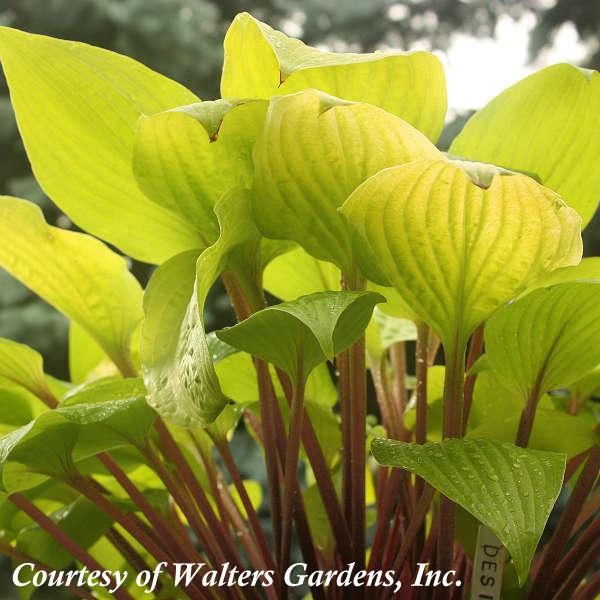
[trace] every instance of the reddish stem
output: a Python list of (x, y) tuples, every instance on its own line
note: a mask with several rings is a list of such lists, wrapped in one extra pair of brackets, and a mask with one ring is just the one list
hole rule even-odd
[[(303, 372), (303, 363), (302, 352), (300, 348), (297, 368), (298, 372), (294, 390), (291, 408), (284, 466), (284, 492), (282, 506), (282, 530), (281, 553), (279, 559), (279, 565), (282, 572), (287, 568), (291, 546), (293, 508), (295, 501), (294, 495), (299, 491), (297, 484), (297, 470), (299, 458), (304, 409), (304, 392), (305, 386)], [(285, 593), (285, 586), (281, 591), (283, 596)]]
[(338, 383), (340, 402), (340, 409), (342, 436), (342, 503), (344, 510), (344, 514), (348, 529), (351, 530), (352, 512), (352, 454), (351, 450), (352, 428), (352, 403), (350, 395), (349, 351), (345, 351), (336, 357), (336, 364), (338, 372)]
[(259, 394), (261, 422), (268, 487), (269, 501), (276, 556), (280, 555), (282, 513), (280, 483), (280, 467), (278, 461), (278, 453), (277, 432), (275, 424), (275, 405), (278, 401), (273, 390), (267, 363), (259, 359), (253, 359), (257, 375)]
[(591, 576), (589, 580), (582, 586), (576, 592), (573, 597), (573, 600), (597, 600), (600, 593), (600, 571)]
[[(386, 477), (385, 486), (382, 499), (377, 512), (377, 523), (368, 565), (368, 569), (377, 568), (382, 564), (383, 555), (390, 528), (390, 520), (393, 514), (395, 506), (399, 496), (400, 481), (402, 476), (402, 469), (392, 468), (388, 477)], [(380, 467), (380, 473), (387, 469), (386, 467)]]
[(560, 588), (561, 583), (566, 581), (568, 577), (573, 571), (583, 555), (586, 554), (591, 546), (597, 544), (600, 539), (600, 519), (596, 519), (580, 536), (566, 554), (557, 566), (553, 575), (551, 587), (554, 589)]
[[(112, 527), (106, 534), (106, 537), (111, 543), (121, 554), (133, 569), (139, 573), (145, 570), (149, 570), (149, 566), (144, 559), (122, 534), (116, 529), (116, 528)], [(157, 591), (160, 591), (162, 584), (159, 580), (156, 586)]]
[[(416, 401), (416, 419), (415, 440), (417, 444), (424, 444), (427, 440), (427, 391), (428, 369), (429, 336), (430, 330), (428, 326), (422, 322), (417, 325), (417, 336), (415, 358), (416, 385), (415, 389)], [(419, 555), (422, 549), (425, 537), (425, 527), (423, 523), (418, 533), (415, 543), (415, 556)], [(418, 500), (422, 495), (425, 483), (423, 479), (417, 475), (415, 478), (415, 495)]]
[[(18, 563), (29, 563), (33, 564), (36, 570), (49, 573), (55, 569), (34, 559), (28, 555), (21, 552), (5, 542), (0, 542), (0, 554), (3, 554)], [(75, 595), (84, 600), (96, 600), (95, 596), (85, 588), (75, 586), (70, 584), (65, 586), (68, 589)]]
[[(559, 593), (555, 596), (555, 600), (569, 600), (574, 598), (577, 587), (586, 574), (593, 568), (598, 559), (600, 548), (600, 538), (599, 536), (583, 555), (579, 556), (579, 560), (574, 565), (569, 577), (560, 589)], [(585, 590), (585, 586), (577, 597), (584, 597), (592, 599), (597, 597), (591, 593), (594, 589), (594, 585)]]
[(591, 451), (584, 468), (563, 511), (552, 537), (547, 546), (536, 577), (531, 588), (531, 598), (543, 598), (549, 593), (554, 572), (570, 536), (574, 524), (586, 499), (590, 492), (597, 478), (600, 467), (600, 447), (596, 447)]
[[(330, 470), (307, 412), (305, 408), (302, 423), (302, 441), (312, 469), (320, 495), (342, 559), (348, 563), (352, 561), (352, 543), (331, 475)], [(293, 394), (292, 387), (289, 379), (285, 373), (277, 368), (277, 374), (287, 400), (291, 407)]]
[(351, 530), (357, 570), (364, 570), (365, 552), (365, 530), (366, 526), (365, 517), (365, 487), (366, 453), (365, 445), (366, 431), (366, 413), (365, 340), (363, 336), (350, 348), (351, 399), (352, 405), (351, 413), (352, 433), (351, 445), (352, 461), (351, 511), (352, 517)]
[(186, 547), (181, 545), (178, 540), (173, 534), (169, 526), (130, 479), (127, 475), (109, 455), (105, 453), (98, 456), (100, 460), (114, 477), (122, 488), (130, 497), (155, 529), (157, 533), (169, 548), (174, 558), (178, 558), (186, 555), (190, 562), (201, 562), (201, 558), (195, 549), (193, 555), (189, 555)]
[[(433, 488), (428, 485), (426, 485), (422, 495), (417, 504), (411, 520), (402, 540), (402, 543), (391, 568), (395, 573), (400, 573), (411, 551), (412, 546), (419, 530), (425, 519), (435, 492)], [(383, 600), (388, 597), (391, 592), (389, 588), (383, 590), (381, 597)]]
[[(31, 518), (73, 556), (78, 561), (92, 571), (104, 571), (103, 567), (85, 550), (48, 517), (24, 496), (18, 492), (9, 496), (10, 501), (14, 504)], [(119, 588), (112, 592), (117, 600), (133, 600), (133, 598), (125, 589)]]
[[(462, 434), (462, 409), (464, 382), (465, 354), (465, 345), (457, 339), (449, 348), (445, 347), (446, 357), (446, 366), (443, 403), (444, 409), (444, 439), (458, 437)], [(440, 497), (440, 526), (437, 553), (437, 568), (445, 572), (451, 570), (454, 553), (454, 503), (445, 496)]]
[(406, 441), (410, 441), (410, 433), (405, 429), (403, 417), (406, 409), (407, 400), (406, 379), (406, 350), (404, 342), (399, 342), (392, 345), (389, 350), (390, 360), (393, 374), (392, 399), (392, 414), (394, 415), (395, 427), (398, 438)]
[(471, 337), (467, 358), (466, 371), (469, 373), (465, 379), (464, 390), (463, 430), (463, 435), (466, 433), (470, 411), (472, 405), (474, 386), (476, 381), (477, 375), (469, 372), (477, 360), (482, 354), (484, 342), (484, 326), (480, 325), (475, 331)]
[(275, 567), (264, 532), (258, 517), (236, 465), (227, 442), (221, 441), (215, 445), (223, 461), (225, 466), (231, 477), (247, 515), (250, 524), (264, 560), (268, 569), (274, 569)]
[[(198, 508), (187, 492), (183, 483), (176, 480), (164, 465), (157, 454), (149, 447), (146, 452), (147, 459), (185, 516), (190, 526), (198, 538), (203, 549), (214, 566), (221, 564), (229, 560), (224, 553), (223, 547), (229, 540), (229, 535), (225, 541), (222, 534), (217, 538), (198, 513)], [(224, 591), (228, 597), (236, 595), (228, 588)], [(238, 566), (240, 562), (232, 561), (234, 565)]]

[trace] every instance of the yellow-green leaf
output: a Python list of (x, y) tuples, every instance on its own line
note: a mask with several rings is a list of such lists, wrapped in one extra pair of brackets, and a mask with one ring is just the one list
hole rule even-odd
[(185, 88), (127, 57), (82, 43), (60, 40), (3, 27), (0, 31), (0, 57), (9, 86), (18, 124), (35, 176), (46, 193), (79, 226), (119, 247), (125, 253), (141, 260), (158, 263), (181, 251), (199, 246), (200, 239), (192, 227), (178, 215), (149, 201), (139, 190), (132, 172), (131, 160), (136, 124), (141, 114), (151, 114), (198, 101), (197, 97)]
[(487, 323), (485, 329), (485, 342), (488, 365), (500, 379), (503, 385), (526, 400), (534, 393), (539, 397), (548, 391), (569, 386), (600, 364), (600, 282), (570, 282), (536, 290), (497, 312)]
[(432, 327), (447, 348), (464, 343), (475, 328), (540, 274), (555, 268), (579, 263), (582, 250), (579, 215), (565, 205), (555, 193), (523, 175), (496, 173), (486, 189), (473, 182), (461, 166), (448, 161), (421, 160), (382, 171), (366, 181), (348, 199), (342, 210), (354, 229), (354, 251), (360, 266), (367, 277), (380, 283), (394, 286), (420, 319)]
[(134, 146), (133, 167), (139, 185), (149, 199), (177, 214), (201, 233), (206, 247), (218, 238), (218, 223), (213, 208), (224, 192), (237, 185), (250, 186), (253, 172), (252, 150), (259, 130), (262, 126), (267, 101), (233, 100), (219, 100), (214, 102), (204, 102), (181, 107), (149, 116), (143, 116), (139, 122)]
[[(502, 382), (491, 369), (486, 368), (477, 376), (469, 418), (468, 437), (494, 439), (500, 441), (515, 442), (524, 401), (520, 394), (503, 386)], [(595, 422), (591, 423), (581, 414), (573, 415), (565, 413), (563, 408), (555, 406), (550, 396), (546, 395), (540, 398), (528, 446), (533, 449), (565, 453), (568, 459), (588, 449), (596, 443)], [(558, 430), (562, 435), (555, 435)]]
[(350, 103), (313, 90), (271, 99), (263, 132), (255, 146), (255, 179), (253, 191), (253, 209), (259, 229), (268, 238), (294, 240), (315, 258), (333, 262), (350, 273), (352, 260), (349, 227), (337, 210), (357, 186), (370, 176), (385, 168), (421, 158), (440, 159), (441, 154), (425, 136), (401, 119), (374, 106), (363, 103)]
[[(250, 499), (252, 505), (255, 510), (259, 510), (262, 503), (262, 489), (260, 483), (255, 480), (244, 480), (243, 483), (245, 489)], [(238, 509), (244, 518), (247, 518), (247, 514), (246, 509), (237, 490), (232, 483), (229, 487), (229, 491)]]
[(91, 236), (50, 226), (44, 221), (41, 209), (32, 203), (9, 197), (0, 197), (0, 237), (4, 241), (0, 246), (0, 265), (49, 303), (79, 324), (102, 348), (123, 373), (129, 373), (133, 370), (130, 352), (131, 336), (142, 315), (142, 291), (134, 276), (129, 272), (125, 260), (102, 243)]
[(309, 88), (319, 89), (333, 95), (351, 100), (373, 104), (401, 117), (413, 125), (435, 142), (443, 127), (447, 103), (444, 71), (440, 61), (432, 54), (424, 51), (410, 52), (379, 52), (366, 54), (326, 52), (306, 45), (275, 30), (246, 13), (237, 14), (225, 38), (225, 58), (221, 87), (222, 97), (249, 97), (268, 98), (274, 95), (294, 93)]
[(600, 73), (565, 64), (557, 64), (541, 70), (510, 87), (473, 115), (451, 146), (450, 152), (455, 155), (497, 164), (534, 175), (545, 185), (559, 193), (567, 203), (581, 214), (585, 226), (595, 212), (600, 196), (600, 171), (598, 160), (600, 153)]
[(145, 319), (142, 330), (140, 353), (150, 405), (167, 420), (182, 426), (203, 426), (215, 420), (227, 402), (216, 375), (204, 328), (204, 305), (209, 289), (224, 268), (245, 257), (251, 265), (253, 253), (258, 251), (258, 234), (250, 217), (247, 193), (241, 188), (235, 188), (225, 194), (215, 208), (221, 231), (219, 239), (199, 256), (192, 251), (173, 257), (155, 272), (144, 294)]
[(88, 377), (92, 378), (100, 376), (106, 376), (116, 374), (116, 369), (114, 365), (108, 358), (106, 354), (102, 349), (86, 331), (76, 321), (71, 321), (69, 329), (69, 372), (71, 382), (77, 384), (84, 382)]
[(39, 398), (53, 404), (56, 400), (47, 383), (43, 368), (43, 357), (37, 352), (28, 346), (0, 337), (0, 382), (4, 379), (23, 387)]

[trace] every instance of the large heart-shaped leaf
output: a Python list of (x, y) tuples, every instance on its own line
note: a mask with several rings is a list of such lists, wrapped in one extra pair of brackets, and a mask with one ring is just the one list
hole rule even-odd
[(202, 234), (206, 246), (216, 242), (219, 230), (218, 223), (213, 208), (224, 192), (237, 185), (250, 186), (253, 171), (252, 150), (259, 130), (262, 126), (266, 109), (266, 101), (238, 100), (220, 100), (213, 102), (205, 102), (177, 108), (150, 116), (143, 116), (139, 122), (134, 148), (133, 166), (137, 181), (147, 197), (165, 208), (178, 214)]
[(315, 90), (271, 98), (264, 129), (255, 146), (255, 179), (253, 191), (253, 210), (261, 232), (269, 238), (294, 240), (316, 258), (332, 261), (350, 273), (352, 260), (348, 226), (337, 210), (355, 188), (367, 178), (382, 169), (420, 158), (441, 158), (441, 154), (427, 138), (403, 120), (372, 105), (361, 103), (352, 103), (329, 96)]
[[(516, 295), (531, 280), (540, 274), (558, 267), (578, 263), (581, 257), (580, 219), (576, 212), (566, 206), (555, 193), (523, 175), (498, 172), (491, 166), (483, 174), (464, 170), (464, 165), (445, 161), (422, 160), (382, 171), (366, 181), (347, 200), (342, 209), (354, 230), (354, 253), (365, 275), (379, 283), (393, 285), (422, 321), (430, 325), (441, 338), (446, 348), (464, 345), (469, 334), (496, 309)], [(486, 188), (483, 179), (490, 183)]]
[(237, 14), (225, 38), (225, 57), (221, 88), (222, 97), (247, 97), (268, 98), (274, 95), (294, 93), (309, 88), (320, 89), (327, 93), (354, 101), (366, 102), (380, 107), (403, 118), (428, 136), (431, 140), (436, 141), (442, 129), (446, 110), (446, 89), (443, 68), (437, 57), (427, 52), (354, 54), (326, 52), (308, 46), (275, 30), (246, 13)]
[(561, 488), (566, 464), (564, 455), (521, 448), (510, 444), (484, 439), (450, 439), (438, 443), (412, 444), (391, 440), (375, 439), (371, 447), (374, 456), (380, 464), (402, 468), (417, 474), (452, 501), (460, 505), (494, 533), (512, 556), (521, 584), (525, 582), (530, 564), (547, 521)]
[(145, 319), (143, 324), (140, 352), (149, 402), (163, 417), (180, 426), (205, 426), (216, 418), (227, 402), (216, 375), (204, 328), (204, 305), (209, 289), (224, 268), (245, 261), (252, 266), (258, 247), (258, 235), (250, 215), (247, 194), (242, 188), (235, 188), (225, 194), (215, 208), (221, 230), (220, 238), (199, 256), (193, 252), (182, 253), (168, 261), (155, 272), (144, 294)]
[(46, 401), (51, 405), (56, 401), (46, 379), (43, 368), (43, 357), (37, 352), (28, 346), (0, 337), (0, 380), (6, 379), (26, 389), (39, 398)]
[(263, 309), (236, 325), (216, 332), (219, 338), (231, 345), (274, 364), (285, 371), (293, 381), (304, 381), (315, 367), (326, 360), (331, 360), (359, 337), (369, 322), (374, 305), (385, 300), (381, 295), (371, 292), (319, 292)]
[(559, 193), (567, 203), (582, 215), (584, 225), (589, 221), (596, 209), (600, 196), (600, 170), (598, 166), (600, 145), (600, 73), (564, 64), (557, 64), (538, 71), (504, 91), (471, 117), (449, 149), (452, 154), (476, 160), (491, 162), (534, 175), (545, 185)]
[(485, 343), (488, 365), (507, 388), (527, 400), (533, 391), (538, 397), (547, 391), (568, 386), (600, 364), (600, 282), (570, 282), (536, 290), (497, 312), (488, 322), (485, 329)]
[(0, 246), (0, 265), (49, 303), (82, 326), (124, 373), (131, 373), (133, 369), (130, 351), (132, 333), (142, 317), (142, 290), (134, 277), (128, 270), (125, 260), (93, 237), (47, 225), (39, 208), (30, 202), (3, 196), (0, 200), (0, 236), (4, 242)]
[(197, 97), (182, 86), (152, 71), (130, 58), (94, 46), (35, 35), (2, 26), (0, 30), (0, 56), (8, 83), (19, 127), (35, 176), (44, 190), (74, 222), (84, 229), (114, 244), (127, 254), (144, 261), (158, 263), (183, 250), (198, 247), (201, 241), (194, 229), (178, 215), (148, 200), (139, 190), (131, 169), (131, 155), (137, 121), (142, 114), (151, 114), (198, 101)]

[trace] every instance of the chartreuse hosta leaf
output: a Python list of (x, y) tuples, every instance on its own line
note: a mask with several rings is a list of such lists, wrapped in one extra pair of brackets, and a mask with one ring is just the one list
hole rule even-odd
[[(49, 477), (62, 479), (73, 474), (76, 463), (93, 456), (100, 452), (127, 445), (132, 445), (140, 449), (144, 447), (157, 414), (147, 404), (144, 392), (137, 389), (129, 397), (113, 400), (115, 388), (95, 387), (93, 397), (88, 394), (79, 403), (74, 395), (68, 404), (43, 413), (28, 424), (0, 438), (0, 486), (6, 493), (28, 489), (37, 485)], [(129, 380), (118, 382), (128, 390), (132, 389)]]
[(536, 290), (497, 312), (488, 322), (485, 329), (485, 343), (488, 365), (507, 388), (526, 400), (533, 394), (538, 397), (550, 390), (565, 387), (573, 383), (600, 364), (600, 282), (570, 282)]
[(545, 185), (559, 193), (568, 205), (576, 209), (582, 216), (584, 225), (591, 219), (600, 198), (600, 170), (597, 165), (600, 152), (600, 75), (597, 71), (590, 71), (565, 64), (557, 64), (538, 71), (504, 91), (481, 110), (474, 114), (454, 141), (450, 149), (451, 154), (476, 160), (492, 162), (508, 168), (530, 173)]
[(581, 257), (580, 217), (563, 203), (555, 193), (523, 175), (496, 172), (485, 189), (472, 180), (461, 165), (442, 160), (422, 160), (384, 170), (367, 180), (347, 200), (342, 209), (354, 231), (354, 252), (363, 273), (376, 282), (394, 286), (420, 319), (432, 327), (447, 348), (464, 346), (468, 335), (497, 308), (512, 298), (537, 276), (558, 267), (577, 264)]
[(55, 402), (54, 396), (48, 385), (43, 368), (43, 357), (37, 352), (28, 346), (0, 337), (0, 382), (4, 379), (23, 387), (36, 396), (51, 403)]
[(140, 352), (149, 402), (163, 417), (180, 426), (205, 426), (216, 418), (227, 402), (219, 384), (205, 334), (203, 311), (207, 294), (214, 281), (227, 265), (230, 269), (244, 260), (252, 267), (258, 247), (258, 234), (251, 219), (247, 193), (239, 186), (226, 193), (215, 208), (221, 231), (219, 239), (199, 256), (192, 251), (177, 255), (156, 270), (146, 290), (144, 297), (145, 318), (142, 330)]
[(292, 95), (271, 98), (263, 131), (256, 144), (254, 153), (255, 177), (253, 192), (253, 209), (259, 229), (268, 238), (294, 240), (314, 257), (333, 262), (346, 271), (351, 272), (352, 256), (348, 226), (337, 210), (355, 188), (367, 178), (384, 168), (421, 158), (441, 158), (441, 154), (426, 137), (403, 120), (372, 105), (341, 100), (312, 89)]
[(0, 246), (0, 265), (49, 303), (82, 326), (123, 372), (132, 372), (130, 349), (131, 335), (142, 317), (142, 290), (134, 277), (128, 270), (125, 260), (102, 243), (91, 236), (50, 226), (44, 220), (41, 210), (35, 204), (14, 198), (2, 196), (0, 200), (0, 237), (4, 241)]
[(371, 449), (379, 464), (403, 468), (417, 474), (448, 498), (460, 505), (494, 533), (512, 556), (521, 584), (525, 582), (530, 564), (549, 515), (561, 489), (565, 467), (565, 458), (562, 454), (525, 449), (506, 443), (482, 439), (450, 439), (439, 443), (413, 444), (379, 438), (373, 441)]
[(141, 118), (139, 122), (134, 146), (133, 167), (138, 183), (148, 198), (167, 209), (179, 215), (201, 233), (207, 246), (217, 240), (219, 229), (213, 208), (224, 192), (237, 185), (250, 186), (253, 171), (252, 150), (258, 132), (262, 127), (267, 104), (266, 100), (218, 100), (189, 105)]
[(20, 130), (35, 176), (44, 190), (74, 222), (87, 231), (112, 243), (131, 256), (149, 262), (160, 262), (181, 251), (199, 246), (201, 240), (190, 224), (178, 215), (148, 200), (137, 186), (131, 167), (131, 156), (137, 122), (141, 114), (153, 114), (173, 107), (197, 102), (198, 98), (185, 88), (127, 57), (81, 43), (60, 40), (3, 27), (0, 31), (0, 55)]
[(287, 94), (310, 88), (320, 89), (327, 93), (352, 100), (373, 104), (401, 117), (422, 131), (435, 142), (443, 126), (446, 109), (446, 89), (443, 68), (437, 57), (427, 52), (354, 54), (326, 52), (306, 45), (275, 30), (246, 13), (241, 13), (235, 18), (225, 37), (225, 57), (221, 87), (222, 97), (249, 97), (268, 98), (274, 95)]
[(234, 326), (217, 331), (217, 335), (220, 339), (257, 357), (264, 359), (285, 371), (293, 381), (305, 381), (311, 371), (319, 364), (334, 357), (354, 342), (368, 324), (374, 305), (385, 300), (380, 294), (369, 292), (320, 292), (266, 308)]

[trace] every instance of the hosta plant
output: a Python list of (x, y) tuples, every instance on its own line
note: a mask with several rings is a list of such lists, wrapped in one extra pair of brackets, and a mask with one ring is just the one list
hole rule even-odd
[[(64, 586), (81, 598), (389, 598), (592, 598), (600, 591), (600, 575), (594, 571), (600, 539), (596, 394), (600, 391), (600, 259), (582, 258), (581, 228), (589, 222), (600, 196), (600, 75), (563, 64), (546, 68), (511, 87), (473, 115), (446, 154), (435, 147), (447, 110), (444, 72), (431, 53), (334, 54), (306, 46), (241, 13), (226, 34), (221, 99), (201, 101), (193, 92), (128, 58), (93, 47), (0, 27), (0, 55), (22, 138), (39, 185), (85, 234), (49, 226), (36, 205), (13, 197), (0, 197), (0, 265), (70, 319), (70, 382), (45, 375), (40, 354), (12, 340), (0, 339), (0, 522), (0, 551), (12, 559), (20, 594), (28, 598), (39, 584)], [(207, 333), (203, 316), (208, 291), (221, 278), (239, 323)], [(112, 250), (158, 266), (144, 291), (130, 272), (124, 257)], [(249, 480), (248, 456), (259, 447), (260, 467)], [(98, 577), (66, 577), (73, 572), (99, 572)]]

